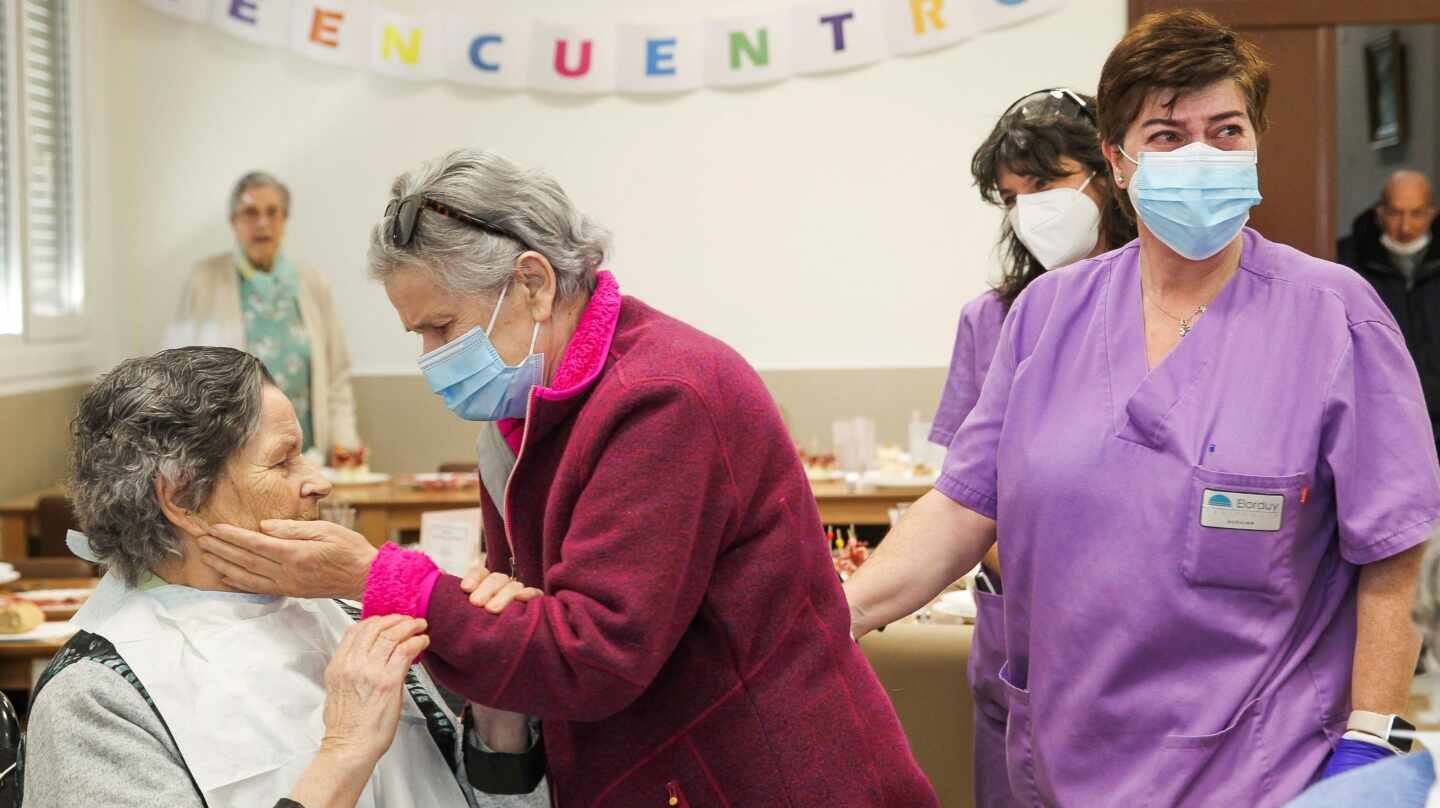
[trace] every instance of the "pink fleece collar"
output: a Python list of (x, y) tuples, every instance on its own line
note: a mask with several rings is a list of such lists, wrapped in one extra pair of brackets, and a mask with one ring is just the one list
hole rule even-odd
[[(602, 271), (597, 274), (597, 284), (560, 361), (550, 386), (537, 388), (534, 392), (537, 398), (552, 401), (564, 400), (584, 392), (600, 374), (614, 337), (620, 311), (621, 297), (617, 283), (610, 272)], [(524, 418), (499, 420), (496, 424), (502, 436), (513, 451), (518, 454), (523, 436)]]
[(621, 300), (618, 284), (610, 272), (602, 271), (597, 274), (597, 284), (569, 342), (549, 386), (537, 388), (538, 398), (552, 401), (567, 399), (585, 391), (600, 374), (610, 349), (618, 322)]

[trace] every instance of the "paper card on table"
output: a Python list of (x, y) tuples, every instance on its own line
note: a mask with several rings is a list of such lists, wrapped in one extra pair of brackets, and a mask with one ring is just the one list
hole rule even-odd
[(422, 512), (419, 549), (428, 556), (446, 573), (462, 577), (478, 562), (481, 552), (481, 517), (479, 508)]
[(292, 13), (290, 32), (290, 47), (294, 51), (314, 60), (336, 64), (364, 64), (369, 34), (369, 4), (361, 0), (296, 0)]
[(978, 33), (978, 25), (973, 7), (975, 2), (995, 2), (993, 0), (900, 0), (886, 0), (884, 5), (888, 40), (892, 52), (899, 54), (916, 54), (948, 46), (970, 39)]
[(214, 0), (211, 10), (210, 21), (213, 26), (235, 37), (259, 44), (284, 48), (289, 42), (289, 30), (291, 22), (291, 0)]
[(615, 26), (608, 24), (569, 25), (537, 22), (533, 25), (530, 46), (529, 88), (537, 90), (573, 94), (596, 94), (609, 92), (615, 88)]
[(850, 0), (838, 3), (811, 3), (798, 6), (792, 11), (790, 33), (793, 44), (793, 54), (796, 73), (807, 74), (830, 72), (872, 63), (882, 58), (886, 54), (885, 19), (872, 0)]
[(369, 65), (372, 71), (385, 75), (419, 81), (439, 79), (443, 68), (441, 51), (446, 41), (443, 35), (443, 18), (436, 15), (421, 17), (392, 13), (375, 6), (371, 13)]
[(703, 74), (701, 27), (697, 24), (676, 23), (668, 25), (622, 24), (618, 30), (618, 90), (627, 93), (667, 93), (689, 91), (702, 85)]
[(210, 11), (210, 0), (143, 0), (144, 5), (173, 17), (195, 23), (204, 23), (209, 19)]
[(703, 23), (703, 55), (705, 84), (718, 87), (736, 87), (769, 83), (788, 78), (793, 72), (790, 56), (789, 19), (784, 12), (763, 15), (710, 19)]
[(1059, 9), (1065, 5), (1065, 0), (981, 0), (975, 6), (977, 27), (981, 32), (1011, 26)]
[(447, 18), (444, 70), (446, 79), (462, 84), (499, 89), (519, 89), (526, 86), (532, 30), (530, 22), (511, 18), (500, 18), (488, 16), (458, 16)]

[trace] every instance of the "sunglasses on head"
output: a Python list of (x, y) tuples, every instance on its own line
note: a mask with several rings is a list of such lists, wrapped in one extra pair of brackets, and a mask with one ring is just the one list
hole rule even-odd
[(1087, 121), (1092, 125), (1098, 125), (1095, 110), (1077, 93), (1070, 89), (1061, 87), (1032, 92), (1020, 98), (1007, 109), (1001, 119), (1017, 114), (1023, 120), (1029, 120), (1055, 116)]
[(413, 240), (418, 222), (419, 211), (423, 208), (498, 236), (513, 240), (526, 250), (532, 249), (524, 240), (511, 231), (482, 218), (464, 212), (422, 195), (412, 195), (401, 199), (392, 199), (384, 210), (387, 218), (386, 232), (391, 245), (397, 247), (407, 247)]

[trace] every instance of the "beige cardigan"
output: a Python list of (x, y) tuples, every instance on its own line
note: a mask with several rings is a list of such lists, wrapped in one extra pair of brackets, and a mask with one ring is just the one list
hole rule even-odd
[[(310, 339), (312, 419), (315, 445), (326, 453), (334, 446), (353, 447), (361, 444), (357, 431), (350, 359), (328, 281), (320, 274), (302, 266), (299, 270), (300, 281), (299, 308)], [(207, 258), (195, 266), (182, 293), (178, 317), (166, 331), (165, 346), (212, 345), (245, 349), (243, 317), (239, 292), (239, 277), (233, 253), (227, 252)]]

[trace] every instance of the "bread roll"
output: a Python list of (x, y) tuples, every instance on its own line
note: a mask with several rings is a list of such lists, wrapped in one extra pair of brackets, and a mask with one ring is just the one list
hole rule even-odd
[(0, 602), (0, 635), (12, 635), (28, 632), (36, 628), (45, 622), (45, 616), (39, 606), (27, 600), (14, 597), (4, 597)]

